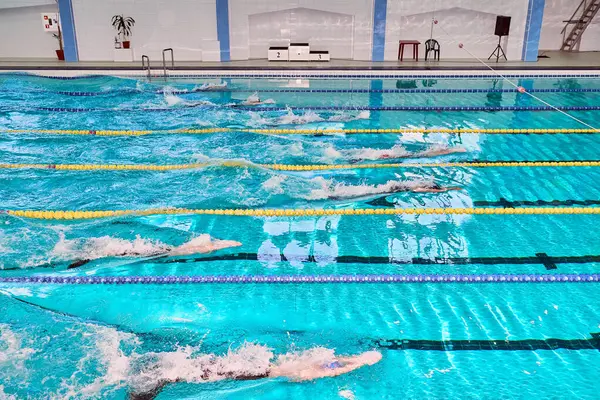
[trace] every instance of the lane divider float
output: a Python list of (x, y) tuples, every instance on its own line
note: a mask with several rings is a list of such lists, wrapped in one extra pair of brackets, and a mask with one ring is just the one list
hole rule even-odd
[(475, 208), (358, 208), (336, 209), (198, 209), (176, 208), (161, 208), (141, 210), (108, 210), (98, 211), (48, 210), (6, 210), (2, 212), (12, 216), (35, 219), (54, 220), (78, 220), (130, 216), (167, 215), (213, 215), (259, 217), (305, 217), (343, 215), (349, 216), (396, 215), (527, 215), (547, 215), (558, 214), (562, 215), (579, 214), (600, 214), (600, 207), (531, 207), (509, 208), (477, 207)]
[[(121, 89), (102, 91), (85, 92), (81, 91), (53, 91), (41, 89), (25, 90), (28, 93), (48, 93), (62, 95), (83, 97), (104, 96), (109, 96), (117, 94), (140, 94), (145, 93), (162, 95), (164, 94), (181, 95), (203, 93), (201, 94), (240, 93), (355, 93), (403, 93), (407, 94), (420, 93), (514, 93), (516, 89), (508, 88), (504, 89), (492, 88), (475, 88), (471, 89), (451, 88), (426, 88), (400, 89), (396, 88), (390, 89), (378, 89), (364, 88), (342, 89), (282, 88), (261, 89), (245, 88), (221, 88), (209, 89), (201, 88), (166, 90), (162, 89), (154, 90), (141, 90), (134, 88)], [(600, 92), (600, 88), (532, 88), (527, 90), (529, 93), (593, 93)], [(11, 92), (7, 89), (0, 89), (0, 92)]]
[(279, 135), (284, 134), (313, 135), (340, 134), (430, 134), (436, 133), (445, 134), (589, 134), (600, 133), (600, 130), (593, 129), (549, 128), (528, 128), (522, 129), (500, 128), (482, 129), (474, 128), (387, 128), (375, 129), (371, 128), (357, 129), (343, 129), (339, 128), (329, 129), (253, 129), (216, 128), (161, 130), (86, 130), (40, 129), (4, 129), (0, 128), (0, 132), (11, 134), (38, 134), (100, 136), (138, 136), (154, 134), (205, 134), (235, 132), (242, 132)]
[(232, 107), (225, 105), (199, 104), (191, 104), (184, 107), (164, 107), (142, 108), (133, 107), (125, 108), (95, 108), (37, 107), (20, 108), (16, 107), (0, 107), (0, 112), (29, 112), (33, 111), (50, 112), (84, 113), (99, 112), (119, 113), (130, 112), (170, 112), (193, 109), (221, 109), (225, 107), (238, 110), (247, 111), (277, 112), (298, 111), (322, 111), (326, 112), (333, 111), (384, 111), (439, 112), (443, 111), (452, 112), (462, 111), (476, 112), (532, 111), (530, 112), (559, 111), (595, 111), (600, 110), (600, 105), (582, 106), (510, 106), (364, 106), (360, 105), (352, 106), (292, 106), (288, 107), (280, 106), (264, 106), (236, 105)]
[(476, 168), (505, 167), (600, 167), (600, 161), (475, 161), (428, 163), (397, 163), (343, 164), (317, 164), (307, 165), (285, 164), (257, 164), (241, 161), (223, 161), (225, 162), (156, 165), (150, 164), (29, 164), (25, 163), (5, 164), (0, 164), (0, 169), (39, 169), (63, 171), (165, 171), (195, 169), (210, 167), (232, 167), (237, 168), (250, 167), (263, 168), (281, 171), (315, 171), (349, 169), (374, 169), (397, 168), (446, 168), (455, 167)]
[(600, 274), (446, 274), (421, 274), (417, 275), (379, 274), (371, 274), (369, 275), (211, 275), (189, 276), (38, 276), (16, 277), (0, 277), (0, 283), (9, 284), (148, 284), (228, 284), (232, 283), (241, 284), (282, 284), (301, 283), (310, 284), (315, 283), (322, 284), (345, 283), (373, 283), (377, 284), (388, 283), (459, 283), (463, 284), (504, 283), (595, 283), (600, 281)]

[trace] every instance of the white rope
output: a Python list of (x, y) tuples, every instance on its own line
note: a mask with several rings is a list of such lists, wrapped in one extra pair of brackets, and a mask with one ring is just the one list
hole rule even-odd
[[(459, 47), (466, 51), (470, 56), (477, 60), (492, 71), (495, 74), (516, 88), (520, 93), (524, 93), (530, 96), (540, 102), (548, 106), (562, 114), (591, 129), (600, 132), (600, 130), (566, 112), (545, 101), (540, 98), (529, 92), (501, 74), (484, 61), (479, 58), (469, 51), (464, 44), (460, 44)], [(456, 38), (452, 37), (440, 24), (440, 29), (449, 37), (453, 40)], [(520, 91), (523, 89), (525, 91)]]
[(433, 34), (434, 26), (436, 19), (435, 19), (436, 1), (434, 1), (434, 6), (432, 12), (431, 26), (430, 35), (430, 39), (433, 39)]

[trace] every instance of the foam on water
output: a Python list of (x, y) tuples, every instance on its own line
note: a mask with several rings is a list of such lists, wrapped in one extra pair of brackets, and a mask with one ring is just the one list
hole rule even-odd
[(167, 252), (172, 247), (157, 240), (152, 240), (142, 239), (139, 235), (133, 240), (120, 239), (108, 236), (96, 237), (81, 239), (66, 239), (64, 233), (59, 233), (59, 239), (51, 253), (54, 259), (63, 260), (83, 259), (90, 260), (107, 257), (111, 257), (127, 255), (146, 256), (151, 256)]
[(16, 396), (5, 393), (4, 389), (4, 385), (0, 385), (0, 400), (17, 400), (17, 398)]
[(23, 337), (11, 329), (10, 325), (6, 324), (0, 324), (0, 375), (4, 380), (9, 378), (11, 376), (3, 377), (3, 371), (9, 372), (10, 374), (17, 373), (23, 373), (26, 369), (25, 364), (36, 351), (32, 348), (26, 347), (23, 344)]
[(273, 175), (272, 177), (262, 183), (262, 188), (273, 194), (283, 194), (284, 190), (281, 185), (286, 179), (286, 176), (282, 175)]
[(216, 104), (209, 101), (204, 100), (194, 101), (189, 101), (175, 95), (171, 93), (164, 91), (164, 99), (169, 107), (181, 106), (185, 107), (204, 106), (202, 105), (211, 106), (216, 106)]
[(355, 396), (353, 392), (352, 391), (347, 389), (343, 389), (338, 392), (339, 396), (345, 399), (350, 400), (355, 400)]

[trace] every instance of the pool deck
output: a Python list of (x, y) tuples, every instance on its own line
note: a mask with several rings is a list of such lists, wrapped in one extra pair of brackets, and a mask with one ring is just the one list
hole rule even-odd
[[(548, 57), (542, 57), (536, 62), (511, 61), (507, 62), (489, 62), (489, 66), (477, 60), (462, 59), (435, 61), (403, 61), (372, 62), (368, 61), (336, 60), (322, 63), (310, 62), (270, 62), (264, 59), (226, 62), (200, 62), (176, 61), (176, 67), (167, 71), (168, 77), (212, 77), (216, 78), (228, 76), (239, 77), (288, 77), (295, 78), (308, 77), (370, 78), (392, 78), (433, 76), (438, 77), (452, 76), (458, 77), (510, 75), (538, 77), (551, 76), (555, 77), (566, 76), (584, 77), (589, 75), (600, 76), (600, 52), (584, 52), (574, 53), (555, 51), (548, 51), (540, 53)], [(140, 62), (79, 62), (67, 63), (53, 59), (0, 59), (0, 73), (25, 72), (52, 77), (74, 77), (86, 75), (108, 75), (130, 77), (146, 77), (148, 72), (142, 69)], [(151, 65), (152, 78), (164, 77), (162, 62), (155, 61)]]
[[(264, 59), (224, 62), (201, 62), (177, 61), (175, 70), (188, 71), (216, 70), (239, 71), (260, 70), (264, 71), (275, 70), (301, 70), (324, 71), (332, 70), (343, 71), (367, 70), (374, 71), (473, 71), (490, 70), (487, 66), (476, 60), (470, 59), (450, 59), (438, 61), (388, 61), (382, 62), (343, 60), (335, 59), (329, 62), (318, 63), (314, 62), (270, 62)], [(600, 52), (573, 52), (548, 51), (539, 53), (544, 57), (539, 58), (537, 62), (507, 61), (496, 62), (490, 61), (489, 65), (498, 70), (544, 71), (551, 70), (600, 70)], [(53, 59), (0, 59), (0, 70), (23, 71), (50, 70), (104, 70), (141, 71), (141, 62), (79, 62), (67, 63)], [(154, 61), (151, 65), (153, 69), (162, 70), (162, 62)]]

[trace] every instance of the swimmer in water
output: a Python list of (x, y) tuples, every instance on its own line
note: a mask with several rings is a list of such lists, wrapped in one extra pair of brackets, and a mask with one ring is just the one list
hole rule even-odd
[(194, 87), (194, 91), (211, 91), (222, 90), (226, 88), (227, 86), (227, 82), (222, 82), (224, 83), (206, 83), (199, 87), (195, 88)]
[[(301, 359), (290, 361), (270, 363), (266, 368), (257, 368), (253, 373), (243, 370), (237, 371), (219, 366), (219, 359), (214, 357), (209, 358), (199, 369), (198, 376), (190, 376), (190, 371), (186, 371), (186, 378), (174, 377), (163, 379), (149, 389), (137, 392), (130, 392), (129, 400), (153, 400), (166, 385), (184, 381), (191, 382), (209, 382), (223, 380), (237, 380), (242, 381), (275, 378), (285, 378), (291, 381), (298, 382), (342, 375), (368, 365), (374, 365), (382, 359), (381, 353), (374, 351), (368, 351), (355, 356), (336, 357), (322, 364), (317, 364), (308, 360)], [(147, 376), (157, 365), (150, 365), (143, 373)]]
[(261, 100), (256, 91), (243, 102), (240, 104), (247, 106), (252, 106), (266, 104), (274, 104), (275, 102), (274, 100), (270, 99), (269, 99), (262, 101)]
[(416, 180), (414, 181), (389, 181), (384, 184), (372, 186), (354, 186), (339, 184), (332, 187), (325, 181), (322, 182), (323, 187), (312, 191), (308, 199), (315, 200), (329, 199), (332, 200), (366, 200), (371, 198), (375, 195), (380, 196), (388, 196), (395, 193), (407, 192), (418, 193), (442, 193), (452, 191), (462, 190), (462, 187), (454, 186), (443, 187), (433, 181)]
[(353, 163), (364, 161), (411, 158), (430, 157), (435, 157), (457, 153), (464, 153), (467, 151), (462, 147), (441, 147), (437, 146), (420, 152), (413, 153), (409, 152), (401, 145), (396, 145), (389, 149), (371, 149), (367, 148), (342, 151), (350, 156), (350, 162)]
[[(133, 247), (118, 254), (111, 254), (111, 256), (118, 257), (148, 257), (171, 256), (179, 256), (195, 254), (204, 254), (223, 249), (241, 246), (242, 243), (231, 240), (225, 240), (213, 239), (207, 234), (203, 234), (179, 246), (168, 246), (162, 247), (153, 252), (141, 251)], [(68, 269), (77, 268), (89, 262), (89, 259), (82, 259), (69, 264)]]

